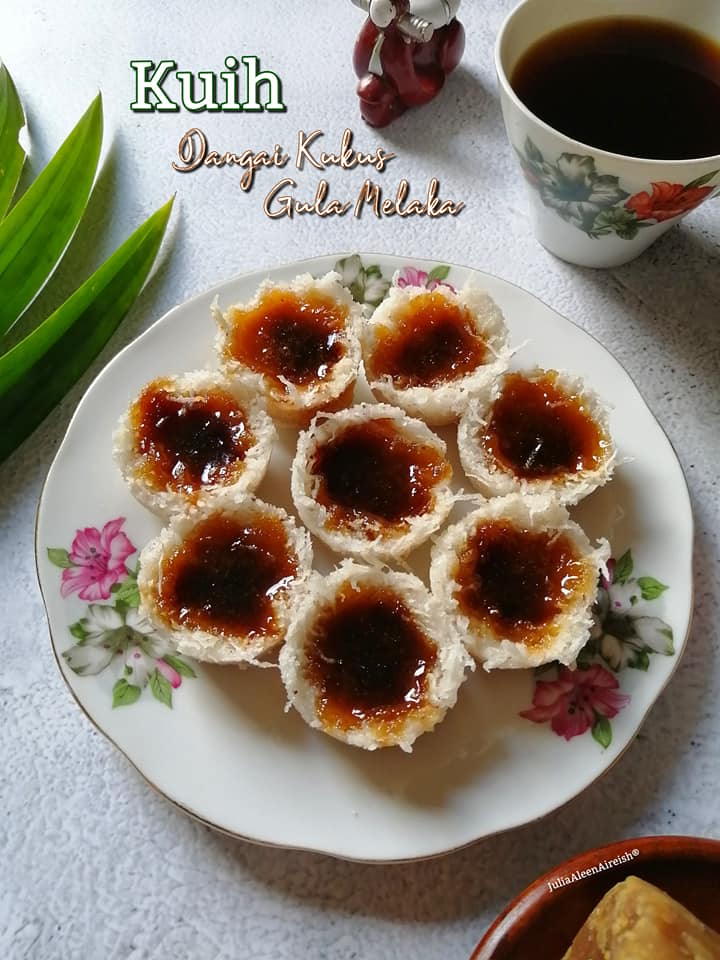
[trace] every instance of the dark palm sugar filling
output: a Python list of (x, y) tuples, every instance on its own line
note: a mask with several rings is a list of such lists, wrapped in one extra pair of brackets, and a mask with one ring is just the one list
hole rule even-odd
[(381, 733), (395, 727), (410, 713), (422, 708), (429, 674), (437, 659), (436, 647), (423, 632), (403, 600), (393, 590), (379, 586), (354, 588), (348, 583), (315, 622), (306, 646), (305, 677), (317, 690), (317, 709), (319, 717), (326, 725), (349, 730), (368, 721)]
[(276, 633), (275, 600), (297, 577), (297, 559), (289, 544), (284, 524), (276, 517), (263, 517), (247, 522), (222, 514), (215, 514), (199, 524), (183, 541), (177, 550), (163, 562), (158, 605), (168, 621), (190, 629), (200, 629), (227, 636), (251, 638)]
[(167, 489), (189, 494), (208, 484), (229, 484), (236, 481), (243, 472), (246, 454), (256, 441), (247, 421), (245, 411), (231, 395), (220, 390), (211, 390), (200, 395), (188, 396), (173, 392), (172, 386), (157, 382), (147, 386), (133, 406), (131, 414), (131, 423), (136, 439), (136, 451), (141, 457), (140, 475), (155, 490)]

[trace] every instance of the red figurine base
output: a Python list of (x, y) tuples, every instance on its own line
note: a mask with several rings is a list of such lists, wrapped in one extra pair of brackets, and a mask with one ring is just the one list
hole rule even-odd
[[(445, 79), (459, 64), (465, 47), (465, 33), (462, 25), (452, 14), (444, 25), (433, 29), (433, 25), (413, 15), (410, 0), (371, 0), (367, 5), (369, 16), (360, 33), (354, 49), (354, 69), (360, 79), (357, 89), (362, 117), (371, 126), (384, 127), (410, 107), (426, 104), (438, 94), (444, 85)], [(460, 4), (439, 0), (439, 5), (450, 14)]]

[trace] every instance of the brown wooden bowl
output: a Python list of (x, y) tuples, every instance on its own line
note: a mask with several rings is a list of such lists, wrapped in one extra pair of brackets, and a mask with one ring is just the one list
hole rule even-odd
[[(621, 841), (577, 856), (541, 877), (518, 896), (494, 922), (472, 954), (472, 960), (560, 960), (591, 912), (607, 891), (631, 874), (656, 885), (690, 910), (709, 927), (720, 933), (720, 841), (681, 836), (660, 836)], [(584, 877), (578, 875), (592, 868), (599, 870)], [(611, 866), (611, 861), (624, 856), (628, 858)], [(598, 869), (601, 864), (608, 864), (608, 869)]]

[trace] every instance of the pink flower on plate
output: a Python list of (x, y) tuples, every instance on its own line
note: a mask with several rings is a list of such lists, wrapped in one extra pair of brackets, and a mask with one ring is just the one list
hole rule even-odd
[(128, 573), (124, 562), (136, 549), (124, 532), (120, 528), (126, 520), (123, 516), (107, 522), (101, 531), (93, 527), (87, 527), (77, 531), (68, 556), (71, 566), (67, 566), (62, 573), (61, 594), (64, 598), (77, 591), (80, 599), (90, 601), (104, 600), (110, 597), (111, 587)]
[(619, 682), (612, 673), (599, 664), (593, 664), (587, 669), (571, 670), (563, 666), (559, 667), (557, 680), (551, 681), (537, 681), (532, 708), (521, 712), (520, 716), (537, 723), (550, 722), (553, 731), (567, 740), (583, 734), (594, 725), (598, 717), (612, 718), (630, 702), (630, 696), (618, 692)]
[[(447, 283), (440, 277), (435, 277), (431, 274), (417, 268), (411, 266), (407, 266), (399, 271), (395, 280), (396, 286), (401, 288), (414, 287), (423, 287), (431, 291), (441, 286), (455, 292), (455, 288), (451, 284)], [(445, 277), (449, 271), (448, 268), (439, 267), (435, 269), (440, 271)]]
[(416, 286), (425, 287), (427, 283), (428, 277), (427, 272), (418, 269), (410, 266), (405, 266), (399, 273), (396, 281), (396, 285), (401, 288)]

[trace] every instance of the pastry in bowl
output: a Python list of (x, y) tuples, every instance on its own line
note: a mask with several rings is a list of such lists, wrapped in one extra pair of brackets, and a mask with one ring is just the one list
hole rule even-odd
[(432, 426), (456, 422), (466, 407), (470, 397), (485, 389), (506, 369), (510, 352), (507, 346), (507, 333), (502, 312), (485, 291), (470, 287), (457, 292), (446, 286), (438, 286), (432, 292), (423, 287), (394, 287), (363, 328), (363, 355), (367, 380), (374, 395), (385, 402), (399, 406), (412, 416), (420, 418)]
[(421, 421), (412, 419), (396, 408), (383, 404), (360, 404), (343, 411), (316, 417), (307, 430), (300, 434), (291, 473), (291, 490), (296, 509), (307, 528), (335, 551), (348, 556), (385, 561), (400, 559), (423, 542), (442, 525), (452, 507), (455, 498), (450, 488), (452, 469), (446, 459), (446, 445)]
[(310, 536), (281, 509), (250, 496), (237, 502), (228, 497), (207, 508), (197, 508), (184, 515), (176, 515), (156, 539), (150, 542), (141, 552), (138, 582), (141, 609), (159, 630), (169, 633), (178, 651), (199, 660), (218, 663), (251, 663), (261, 661), (283, 642), (294, 603), (312, 565)]
[(269, 280), (262, 283), (253, 299), (247, 304), (231, 306), (225, 313), (215, 306), (214, 312), (219, 328), (217, 347), (221, 365), (228, 375), (246, 387), (265, 396), (269, 413), (279, 421), (295, 425), (306, 425), (317, 411), (339, 409), (350, 404), (361, 361), (359, 334), (362, 309), (342, 285), (337, 274), (332, 272), (317, 280), (309, 274), (300, 275), (287, 285), (279, 285)]
[(430, 575), (431, 588), (459, 629), (469, 650), (486, 669), (535, 667), (554, 661), (571, 666), (587, 641), (593, 621), (591, 609), (596, 596), (598, 573), (610, 557), (607, 541), (594, 548), (580, 526), (569, 519), (568, 512), (549, 495), (512, 495), (491, 499), (445, 531), (433, 547)]
[(458, 635), (446, 624), (441, 607), (417, 576), (345, 561), (330, 576), (313, 575), (298, 606), (278, 660), (289, 702), (310, 726), (349, 744), (369, 750), (396, 745), (409, 752), (418, 736), (434, 728), (454, 704), (470, 660)]
[(159, 378), (147, 384), (122, 417), (114, 434), (114, 457), (134, 497), (154, 512), (166, 517), (200, 501), (206, 502), (219, 492), (241, 494), (254, 491), (264, 476), (277, 432), (261, 402), (216, 371), (200, 370), (171, 377)]
[(458, 447), (463, 468), (474, 485), (488, 497), (513, 493), (552, 493), (562, 504), (575, 504), (611, 478), (617, 457), (609, 429), (607, 412), (598, 397), (577, 378), (552, 370), (536, 368), (529, 371), (507, 373), (482, 396), (473, 399), (460, 421), (458, 431)]
[(656, 886), (634, 876), (630, 876), (612, 888), (592, 912), (562, 960), (585, 960), (596, 957), (611, 960), (720, 960), (720, 935), (709, 928), (687, 909)]

